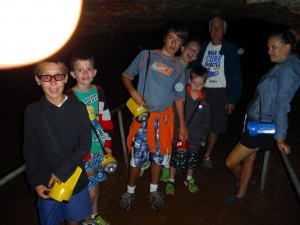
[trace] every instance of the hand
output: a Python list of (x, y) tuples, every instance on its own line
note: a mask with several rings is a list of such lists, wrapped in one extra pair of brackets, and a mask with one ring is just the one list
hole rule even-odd
[(105, 150), (109, 156), (110, 155), (112, 154), (112, 150), (111, 149), (106, 147)]
[(180, 140), (184, 141), (188, 140), (189, 133), (187, 127), (185, 126), (180, 126), (179, 131), (179, 136)]
[(53, 186), (54, 182), (57, 182), (55, 181), (60, 182), (61, 182), (52, 172), (51, 177), (48, 184), (48, 188), (51, 188)]
[(49, 199), (50, 197), (48, 195), (48, 191), (49, 193), (50, 189), (43, 185), (39, 185), (35, 187), (35, 191), (37, 192), (38, 196), (44, 199)]
[(136, 91), (134, 91), (131, 95), (134, 101), (139, 105), (145, 106), (146, 104), (146, 102), (142, 95), (138, 92)]
[(228, 114), (231, 114), (234, 109), (235, 109), (235, 105), (233, 104), (227, 103), (225, 108), (225, 112), (226, 110)]
[(278, 141), (277, 139), (277, 144), (278, 148), (280, 151), (284, 151), (286, 153), (284, 154), (289, 154), (291, 153), (290, 148), (290, 146), (284, 141), (286, 140), (279, 139)]
[(201, 142), (200, 146), (201, 144), (201, 147), (205, 147), (206, 143), (205, 142)]

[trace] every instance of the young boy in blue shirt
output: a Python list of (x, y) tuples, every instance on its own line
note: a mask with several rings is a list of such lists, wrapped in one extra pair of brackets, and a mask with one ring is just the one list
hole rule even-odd
[[(150, 113), (148, 120), (140, 123), (133, 119), (127, 139), (127, 145), (131, 155), (130, 165), (127, 186), (127, 190), (121, 197), (119, 204), (119, 208), (123, 210), (128, 210), (133, 199), (137, 181), (140, 175), (141, 167), (146, 161), (151, 161), (151, 176), (149, 197), (152, 208), (158, 210), (164, 208), (163, 194), (157, 191), (162, 165), (168, 162), (172, 149), (172, 142), (174, 130), (174, 116), (172, 106), (175, 99), (176, 109), (179, 116), (180, 126), (178, 135), (186, 141), (188, 134), (184, 118), (185, 79), (183, 65), (177, 61), (174, 55), (185, 41), (188, 35), (187, 27), (178, 22), (171, 22), (164, 27), (163, 36), (164, 46), (160, 49), (150, 51), (146, 50), (140, 52), (128, 68), (123, 72), (122, 77), (123, 83), (133, 99), (138, 105), (142, 105), (146, 107)], [(132, 81), (139, 73), (139, 80), (137, 89), (133, 86)], [(150, 56), (150, 61), (147, 74), (146, 76), (147, 65), (147, 61)]]

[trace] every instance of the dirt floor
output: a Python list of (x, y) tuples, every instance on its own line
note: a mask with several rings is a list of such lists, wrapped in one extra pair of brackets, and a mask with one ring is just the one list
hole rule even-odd
[[(101, 214), (113, 225), (127, 225), (131, 224), (144, 225), (199, 225), (248, 225), (252, 224), (267, 225), (300, 225), (300, 202), (282, 162), (281, 158), (277, 151), (271, 153), (269, 169), (264, 193), (260, 194), (260, 182), (263, 160), (263, 151), (258, 155), (255, 165), (254, 172), (249, 191), (249, 200), (246, 204), (229, 206), (223, 205), (223, 198), (230, 194), (231, 176), (224, 165), (224, 160), (229, 151), (238, 139), (239, 128), (239, 121), (234, 120), (239, 116), (231, 115), (231, 126), (227, 134), (221, 135), (212, 158), (214, 169), (208, 172), (198, 167), (195, 173), (195, 178), (199, 186), (199, 193), (191, 194), (184, 185), (185, 171), (179, 171), (176, 177), (176, 196), (164, 196), (165, 208), (160, 211), (155, 211), (151, 208), (148, 197), (149, 185), (149, 170), (146, 171), (139, 181), (136, 190), (136, 197), (129, 211), (119, 211), (118, 202), (126, 187), (127, 171), (122, 150), (116, 117), (114, 117), (116, 131), (114, 135), (113, 150), (119, 164), (118, 171), (100, 185), (100, 201), (99, 206)], [(0, 187), (0, 204), (1, 212), (0, 225), (38, 225), (38, 218), (35, 206), (35, 195), (29, 190), (23, 173), (7, 183)], [(12, 150), (9, 146), (4, 146), (5, 151), (1, 151), (1, 177), (13, 168), (23, 165), (16, 146)], [(298, 175), (300, 174), (299, 167), (300, 153), (296, 146), (300, 147), (299, 129), (289, 131), (289, 141), (295, 148), (289, 158)], [(160, 183), (159, 190), (164, 194), (165, 183)], [(8, 142), (10, 135), (4, 134), (4, 143)], [(122, 117), (127, 117), (126, 113)]]

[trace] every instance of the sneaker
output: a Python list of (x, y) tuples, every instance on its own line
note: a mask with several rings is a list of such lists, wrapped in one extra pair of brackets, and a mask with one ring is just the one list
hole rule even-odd
[(129, 210), (131, 202), (134, 198), (135, 197), (134, 194), (126, 192), (127, 193), (124, 193), (121, 197), (121, 199), (119, 203), (119, 208), (122, 210)]
[(140, 177), (143, 175), (144, 171), (150, 167), (151, 166), (151, 162), (149, 161), (148, 161), (144, 163), (141, 168)]
[(207, 169), (212, 169), (213, 168), (212, 165), (211, 159), (208, 157), (204, 157), (202, 160), (202, 168)]
[(150, 202), (151, 204), (153, 209), (158, 210), (163, 209), (164, 207), (164, 202), (163, 197), (164, 197), (162, 193), (155, 191), (156, 192), (152, 192), (149, 194)]
[(99, 215), (98, 215), (93, 219), (92, 220), (92, 225), (109, 225), (109, 223)]
[(166, 190), (165, 191), (167, 195), (175, 195), (175, 186), (174, 182), (168, 181), (167, 183)]
[(196, 184), (195, 185), (195, 181), (194, 178), (189, 179), (191, 180), (186, 180), (185, 179), (184, 184), (188, 187), (189, 191), (193, 193), (198, 192), (198, 188)]
[(246, 203), (247, 199), (247, 197), (246, 196), (241, 198), (236, 197), (235, 195), (231, 195), (231, 196), (226, 197), (223, 202), (225, 203), (223, 204), (229, 205), (238, 204), (242, 204)]
[(160, 176), (160, 181), (167, 182), (168, 182), (169, 178), (169, 168), (163, 168), (162, 171), (161, 178)]

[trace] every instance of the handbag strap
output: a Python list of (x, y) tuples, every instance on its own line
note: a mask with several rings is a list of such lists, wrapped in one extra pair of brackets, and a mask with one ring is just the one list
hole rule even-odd
[(149, 49), (148, 51), (149, 55), (147, 60), (146, 71), (144, 82), (143, 92), (143, 96), (144, 96), (146, 81), (146, 80), (148, 72), (150, 61), (150, 55), (151, 53)]
[(54, 145), (54, 149), (59, 153), (60, 159), (63, 159), (61, 152), (60, 150), (59, 152), (59, 146), (57, 141), (53, 133), (48, 120), (44, 110), (43, 109), (41, 105), (39, 105), (39, 106), (41, 110), (41, 114), (44, 121), (45, 126), (51, 141), (52, 141), (53, 145)]

